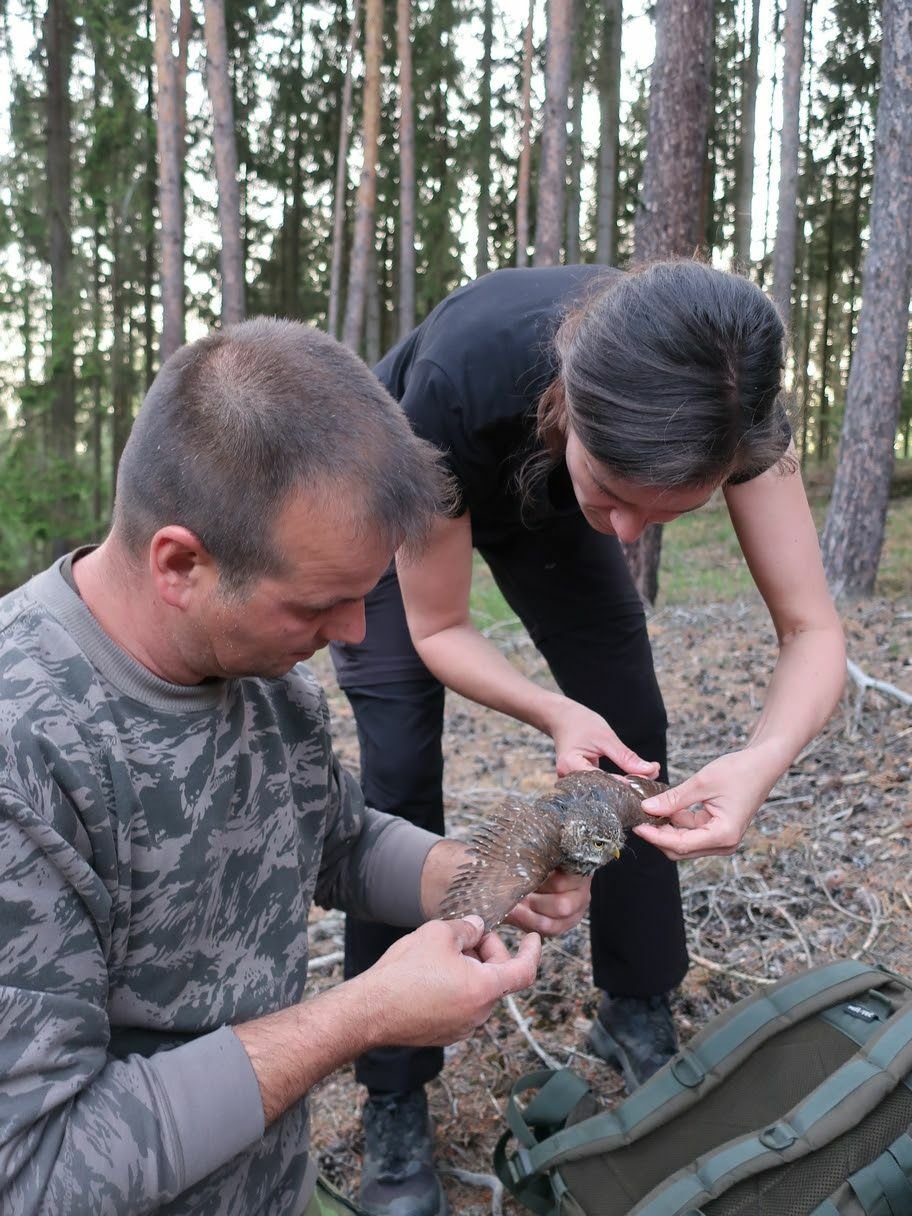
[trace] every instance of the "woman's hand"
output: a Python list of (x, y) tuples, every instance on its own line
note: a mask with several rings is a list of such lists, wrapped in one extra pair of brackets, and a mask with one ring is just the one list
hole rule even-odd
[(659, 772), (659, 763), (642, 758), (622, 741), (603, 717), (581, 704), (563, 696), (556, 695), (545, 725), (554, 742), (558, 777), (564, 776), (573, 771), (598, 768), (601, 757), (607, 757), (625, 773), (655, 779)]
[(673, 860), (703, 856), (727, 856), (736, 851), (754, 815), (781, 774), (764, 762), (759, 748), (748, 748), (718, 757), (682, 783), (643, 802), (642, 807), (647, 813), (670, 818), (670, 824), (645, 824), (634, 828), (635, 833), (658, 848)]

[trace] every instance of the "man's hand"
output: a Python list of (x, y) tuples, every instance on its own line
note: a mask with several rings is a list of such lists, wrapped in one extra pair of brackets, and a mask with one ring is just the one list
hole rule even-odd
[(541, 956), (541, 940), (535, 932), (524, 936), (514, 957), (495, 933), (484, 933), (482, 919), (473, 915), (461, 920), (431, 921), (394, 943), (370, 969), (348, 983), (364, 986), (371, 1025), (369, 1046), (402, 1045), (408, 1046), (447, 1045), (465, 1037), (486, 1020), (498, 999), (532, 985)]
[(718, 757), (686, 781), (643, 802), (643, 810), (647, 813), (670, 818), (670, 823), (656, 826), (645, 824), (632, 829), (643, 839), (656, 846), (672, 860), (705, 856), (728, 856), (736, 851), (754, 815), (766, 798), (779, 775), (778, 770), (764, 760), (761, 748), (748, 748)]
[(553, 871), (539, 889), (529, 894), (515, 907), (505, 921), (527, 932), (534, 932), (544, 936), (559, 936), (578, 924), (588, 909), (591, 895), (591, 877), (570, 873), (559, 869)]

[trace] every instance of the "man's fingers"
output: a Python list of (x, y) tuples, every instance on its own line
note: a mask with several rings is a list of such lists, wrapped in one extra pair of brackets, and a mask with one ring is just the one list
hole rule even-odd
[(482, 939), (477, 948), (477, 956), (482, 963), (500, 963), (510, 961), (511, 956), (508, 949), (500, 937), (495, 932), (488, 932)]

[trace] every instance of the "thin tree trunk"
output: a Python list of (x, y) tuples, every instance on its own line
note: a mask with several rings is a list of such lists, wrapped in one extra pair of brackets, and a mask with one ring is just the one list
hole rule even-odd
[[(656, 51), (651, 77), (647, 148), (639, 210), (635, 225), (635, 255), (637, 262), (692, 254), (701, 239), (701, 203), (710, 100), (710, 51), (713, 41), (713, 0), (696, 0), (685, 7), (674, 0), (658, 0), (656, 11)], [(656, 602), (662, 533), (661, 525), (649, 525), (637, 542), (623, 547), (637, 587), (646, 604)]]
[(415, 326), (415, 244), (416, 222), (415, 140), (411, 45), (411, 0), (397, 0), (397, 41), (399, 64), (400, 115), (399, 130), (399, 160), (400, 164), (399, 215), (398, 331), (401, 338), (407, 335)]
[(596, 262), (609, 266), (615, 257), (616, 245), (617, 197), (622, 29), (622, 0), (606, 0), (604, 6), (598, 72), (600, 108), (600, 138), (598, 167)]
[(493, 29), (493, 0), (484, 0), (483, 17), (484, 21), (479, 118), (477, 137), (478, 159), (478, 178), (477, 243), (475, 265), (476, 278), (488, 272), (489, 264), (490, 191), (491, 187), (491, 86)]
[(382, 57), (383, 0), (365, 0), (365, 69), (362, 129), (363, 160), (357, 196), (354, 235), (343, 329), (343, 342), (356, 352), (360, 351), (365, 309), (369, 252), (375, 238), (375, 215), (377, 176), (377, 162), (380, 121), (380, 88)]
[(182, 161), (184, 120), (181, 111), (178, 67), (172, 51), (173, 24), (170, 0), (152, 0), (155, 24), (156, 97), (157, 103), (156, 126), (158, 158), (158, 192), (161, 238), (161, 291), (163, 316), (159, 359), (163, 362), (184, 343), (184, 287)]
[(749, 36), (749, 50), (742, 63), (741, 110), (737, 173), (734, 236), (734, 246), (736, 265), (743, 270), (747, 268), (751, 259), (751, 237), (754, 188), (756, 109), (758, 78), (760, 0), (752, 0)]
[[(769, 253), (771, 237), (770, 227), (771, 223), (771, 194), (773, 151), (773, 142), (770, 138), (767, 142), (767, 157), (764, 196), (765, 200), (763, 238), (763, 251), (759, 269), (758, 282), (761, 287), (765, 286), (767, 276), (771, 271)], [(780, 16), (779, 0), (773, 0), (773, 46), (778, 45)], [(771, 84), (771, 108), (775, 108), (779, 81), (777, 64), (774, 62)]]
[(772, 294), (784, 323), (791, 326), (791, 294), (794, 275), (797, 232), (799, 146), (801, 83), (804, 48), (805, 0), (787, 0), (784, 31), (784, 49), (782, 121), (776, 239), (773, 259)]
[(360, 0), (354, 0), (349, 36), (346, 51), (346, 62), (342, 94), (335, 182), (333, 232), (327, 322), (327, 329), (331, 336), (338, 337), (341, 286), (345, 236), (345, 219), (347, 207), (348, 181), (347, 166), (352, 107), (354, 50), (358, 39), (361, 13)]
[(569, 161), (567, 179), (566, 233), (565, 238), (566, 258), (568, 263), (575, 264), (580, 261), (580, 229), (581, 183), (583, 152), (582, 109), (584, 97), (586, 72), (585, 51), (582, 47), (585, 11), (585, 0), (574, 0), (573, 42), (574, 52), (572, 59), (573, 69), (571, 119), (571, 132), (569, 140)]
[(524, 38), (522, 69), (522, 84), (520, 150), (518, 166), (516, 220), (516, 266), (526, 266), (528, 261), (529, 231), (529, 206), (531, 163), (531, 79), (533, 55), (533, 24), (535, 0), (529, 0), (529, 12)]
[(868, 247), (864, 263), (861, 314), (849, 378), (836, 474), (822, 541), (823, 558), (831, 588), (837, 597), (864, 596), (873, 592), (883, 543), (909, 329), (909, 306), (912, 289), (912, 13), (906, 0), (883, 0), (880, 86), (875, 143), (875, 163)]
[[(152, 57), (146, 61), (146, 88), (145, 113), (147, 122), (145, 184), (145, 225), (146, 237), (143, 253), (143, 383), (147, 392), (155, 376), (155, 352), (154, 289), (156, 266), (155, 216), (157, 204), (156, 127), (155, 116), (155, 93)], [(145, 33), (150, 47), (153, 43), (151, 0), (147, 0), (145, 16)]]
[(224, 0), (204, 0), (206, 50), (207, 54), (207, 81), (214, 119), (213, 138), (218, 190), (218, 214), (221, 244), (220, 255), (222, 300), (221, 314), (222, 324), (227, 325), (242, 321), (245, 315), (245, 281), (240, 219), (240, 203), (232, 89), (229, 67)]
[(53, 556), (61, 556), (71, 546), (71, 533), (74, 523), (71, 496), (66, 475), (71, 466), (75, 447), (76, 400), (75, 363), (75, 289), (72, 277), (71, 186), (71, 111), (69, 91), (74, 38), (74, 25), (67, 0), (50, 0), (45, 18), (47, 143), (46, 148), (49, 259), (51, 276), (51, 326), (49, 368), (50, 409), (47, 447), (57, 466), (54, 472), (55, 498), (51, 512), (51, 545)]
[(829, 177), (830, 196), (827, 219), (827, 250), (825, 274), (825, 293), (820, 350), (820, 379), (817, 452), (817, 461), (821, 463), (827, 461), (830, 445), (830, 421), (831, 411), (828, 393), (828, 376), (831, 359), (830, 341), (835, 269), (834, 262), (835, 228), (836, 207), (838, 190), (836, 174), (832, 173)]
[(560, 259), (563, 224), (566, 170), (568, 93), (572, 60), (573, 0), (550, 0), (546, 60), (546, 92), (538, 186), (535, 243), (533, 262), (536, 266), (557, 265)]

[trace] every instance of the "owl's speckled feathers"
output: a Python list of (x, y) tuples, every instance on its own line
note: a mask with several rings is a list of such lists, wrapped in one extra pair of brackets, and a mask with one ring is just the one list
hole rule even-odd
[(473, 913), (484, 919), (486, 931), (497, 927), (524, 896), (537, 889), (557, 866), (571, 872), (589, 874), (618, 855), (628, 829), (645, 821), (663, 822), (642, 812), (640, 802), (668, 788), (665, 784), (640, 778), (622, 779), (597, 769), (572, 773), (556, 782), (553, 792), (531, 801), (509, 795), (469, 842), (470, 858), (457, 870), (440, 908), (443, 918), (456, 919)]

